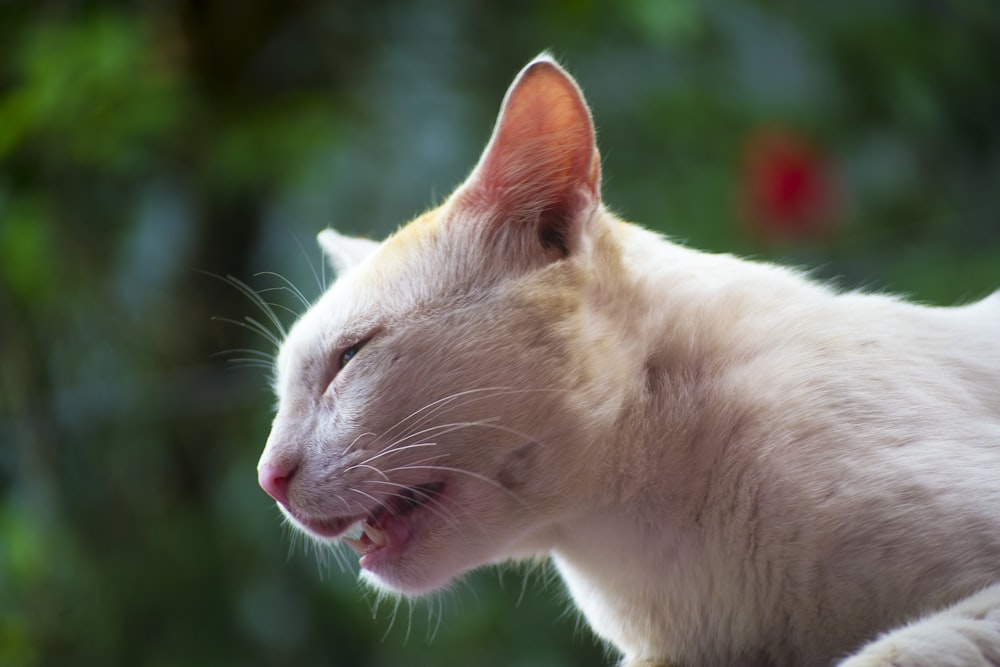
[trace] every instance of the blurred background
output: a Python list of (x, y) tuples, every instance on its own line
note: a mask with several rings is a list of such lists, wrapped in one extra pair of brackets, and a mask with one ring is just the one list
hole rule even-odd
[(722, 0), (287, 0), (102, 2), (0, 1), (0, 666), (101, 665), (586, 666), (608, 664), (608, 657), (575, 616), (551, 572), (513, 568), (479, 572), (430, 602), (380, 604), (345, 570), (290, 534), (254, 478), (272, 409), (267, 370), (239, 361), (273, 349), (246, 318), (262, 319), (249, 299), (219, 277), (235, 276), (280, 305), (286, 324), (302, 309), (278, 273), (314, 299), (328, 277), (313, 238), (325, 226), (378, 238), (445, 196), (475, 164), (510, 79), (537, 53), (548, 48), (577, 76), (594, 110), (603, 154), (605, 199), (619, 213), (694, 246), (808, 266), (845, 286), (899, 291), (936, 305), (973, 300), (1000, 286), (1000, 6), (994, 1), (893, 0), (789, 3)]

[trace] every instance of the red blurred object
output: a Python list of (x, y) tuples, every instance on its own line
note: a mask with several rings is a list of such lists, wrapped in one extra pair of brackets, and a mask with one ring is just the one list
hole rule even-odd
[(840, 202), (832, 170), (826, 157), (803, 136), (788, 130), (769, 129), (756, 132), (747, 140), (742, 164), (740, 205), (742, 215), (753, 232), (774, 240), (803, 240), (825, 235), (832, 231), (839, 216)]

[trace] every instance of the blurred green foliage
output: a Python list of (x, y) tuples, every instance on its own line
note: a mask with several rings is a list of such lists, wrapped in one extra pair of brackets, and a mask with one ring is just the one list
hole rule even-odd
[[(475, 162), (509, 79), (537, 52), (550, 48), (578, 76), (595, 111), (604, 158), (606, 200), (625, 215), (697, 246), (819, 266), (819, 276), (903, 292), (935, 304), (974, 299), (1000, 286), (1000, 10), (993, 0), (798, 3), (677, 0), (483, 0), (387, 0), (383, 2), (67, 2), (4, 2), (0, 8), (0, 562), (0, 664), (18, 667), (49, 665), (601, 665), (607, 657), (580, 625), (550, 573), (513, 569), (478, 573), (435, 600), (380, 605), (325, 555), (296, 544), (255, 482), (254, 463), (266, 436), (271, 407), (266, 373), (228, 367), (223, 350), (268, 346), (248, 331), (211, 318), (239, 319), (254, 309), (237, 291), (205, 274), (235, 275), (297, 310), (271, 271), (282, 273), (313, 298), (326, 276), (311, 237), (326, 225), (378, 237), (446, 194)], [(835, 218), (821, 235), (781, 235), (745, 211), (747, 157), (756, 136), (777, 129), (806, 141), (836, 190)]]

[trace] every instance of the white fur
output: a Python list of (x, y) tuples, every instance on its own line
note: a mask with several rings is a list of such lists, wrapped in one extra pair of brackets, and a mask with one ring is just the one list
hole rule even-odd
[[(517, 108), (517, 126), (504, 113), (481, 165), (453, 197), (373, 250), (357, 254), (339, 237), (327, 236), (323, 245), (343, 274), (293, 328), (280, 351), (277, 386), (280, 405), (260, 466), (289, 474), (287, 514), (301, 524), (364, 512), (391, 490), (442, 480), (449, 490), (414, 526), (414, 548), (397, 561), (370, 568), (365, 575), (374, 584), (413, 594), (433, 589), (479, 565), (514, 558), (550, 555), (594, 632), (620, 649), (628, 667), (668, 665), (832, 665), (850, 667), (999, 664), (1000, 649), (1000, 293), (957, 309), (923, 307), (888, 296), (833, 290), (786, 268), (689, 250), (614, 217), (599, 203), (596, 152), (585, 106), (573, 81), (548, 59), (530, 65), (510, 90), (504, 109)], [(341, 349), (369, 340), (339, 374), (330, 370)], [(541, 114), (545, 132), (520, 131), (531, 114)], [(531, 179), (531, 188), (506, 188), (518, 179)]]

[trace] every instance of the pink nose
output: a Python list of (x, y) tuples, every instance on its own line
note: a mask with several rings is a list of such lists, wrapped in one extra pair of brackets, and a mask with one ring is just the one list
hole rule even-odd
[(290, 481), (296, 470), (294, 466), (286, 466), (265, 464), (260, 467), (258, 474), (258, 478), (259, 484), (264, 491), (281, 504), (287, 506), (288, 504), (288, 488)]

